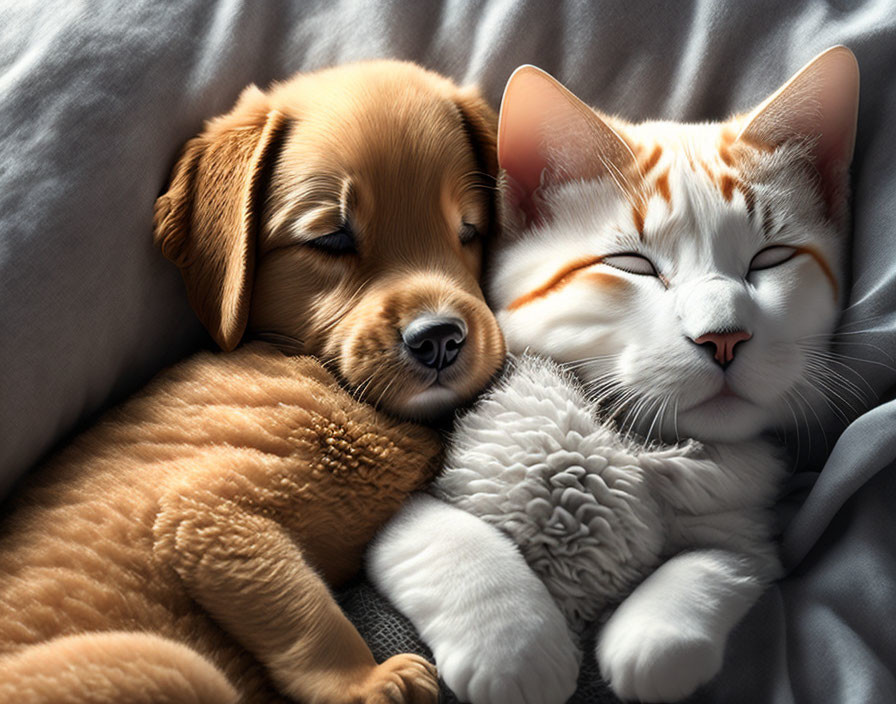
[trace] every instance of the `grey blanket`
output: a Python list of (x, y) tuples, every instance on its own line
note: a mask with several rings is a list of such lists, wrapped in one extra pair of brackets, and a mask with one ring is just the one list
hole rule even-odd
[[(696, 700), (732, 702), (896, 702), (896, 518), (896, 405), (893, 398), (896, 361), (896, 84), (896, 7), (889, 1), (634, 2), (630, 0), (562, 3), (506, 0), (431, 2), (232, 0), (181, 1), (7, 1), (0, 4), (0, 496), (44, 453), (101, 408), (136, 388), (161, 367), (206, 342), (185, 300), (178, 274), (151, 247), (151, 210), (178, 148), (206, 119), (230, 107), (241, 87), (334, 63), (384, 56), (412, 59), (464, 82), (478, 81), (496, 106), (509, 72), (521, 63), (535, 63), (556, 75), (585, 100), (628, 118), (712, 119), (754, 105), (819, 50), (843, 42), (857, 53), (863, 76), (854, 176), (854, 240), (851, 290), (838, 347), (844, 375), (851, 381), (834, 398), (846, 418), (811, 412), (800, 435), (790, 439), (796, 459), (795, 494), (782, 513), (784, 555), (790, 574), (767, 594), (734, 635), (723, 675)], [(363, 607), (357, 617), (369, 625), (384, 609)]]

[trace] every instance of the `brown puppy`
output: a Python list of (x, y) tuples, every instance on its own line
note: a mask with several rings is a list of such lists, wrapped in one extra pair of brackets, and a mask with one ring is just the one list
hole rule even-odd
[[(491, 229), (493, 203), (489, 193), (496, 171), (495, 114), (478, 95), (411, 64), (379, 61), (299, 77), (265, 94), (253, 87), (246, 90), (231, 113), (210, 123), (204, 134), (190, 142), (174, 173), (171, 188), (157, 203), (157, 238), (165, 254), (181, 268), (193, 306), (223, 349), (233, 349), (246, 330), (324, 360), (364, 397), (405, 416), (432, 417), (478, 392), (503, 354), (503, 339), (478, 287), (483, 236)], [(267, 197), (263, 199), (264, 169), (274, 166)], [(258, 213), (262, 215), (257, 242), (252, 239)]]
[[(227, 355), (201, 354), (173, 368), (35, 472), (0, 525), (0, 702), (272, 702), (284, 696), (303, 702), (428, 702), (436, 699), (435, 671), (416, 655), (398, 655), (379, 666), (328, 591), (356, 572), (364, 545), (404, 498), (438, 470), (440, 448), (436, 432), (388, 416), (358, 399), (366, 399), (405, 417), (432, 417), (446, 412), (478, 391), (501, 364), (504, 343), (477, 285), (481, 254), (479, 235), (493, 226), (488, 176), (494, 176), (494, 114), (477, 95), (410, 64), (380, 61), (300, 76), (265, 93), (250, 87), (230, 114), (211, 122), (184, 150), (167, 193), (157, 203), (156, 240), (181, 269), (194, 308), (221, 346), (230, 351), (249, 333), (276, 343), (253, 342)], [(316, 354), (353, 392), (348, 393), (316, 358), (283, 353)]]

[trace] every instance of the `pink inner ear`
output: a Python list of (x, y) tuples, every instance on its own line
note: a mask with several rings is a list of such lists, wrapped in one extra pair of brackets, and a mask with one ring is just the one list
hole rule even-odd
[(821, 88), (820, 101), (822, 108), (821, 136), (817, 149), (817, 167), (822, 177), (825, 196), (831, 215), (838, 216), (840, 208), (845, 208), (845, 198), (847, 171), (853, 155), (856, 135), (859, 92), (859, 72), (855, 56), (845, 47), (840, 47), (826, 60), (825, 79)]
[(842, 45), (824, 51), (799, 71), (783, 86), (754, 111), (741, 135), (771, 146), (777, 146), (786, 140), (795, 136), (817, 137), (818, 141), (815, 151), (815, 165), (822, 179), (823, 192), (831, 215), (839, 218), (845, 205), (846, 175), (854, 148), (858, 103), (859, 77), (857, 62), (851, 51)]
[(538, 185), (537, 183), (531, 186), (521, 184), (511, 177), (508, 171), (504, 177), (504, 184), (503, 197), (507, 205), (513, 208), (517, 209), (523, 213), (528, 224), (535, 224), (541, 221), (541, 217), (538, 207), (535, 201), (534, 195)]
[(500, 112), (497, 147), (499, 166), (505, 171), (508, 187), (505, 195), (511, 206), (521, 209), (530, 221), (537, 220), (538, 215), (533, 196), (541, 183), (542, 174), (548, 165), (544, 152), (543, 136), (544, 124), (547, 120), (544, 89), (539, 84), (551, 79), (533, 66), (522, 66), (512, 74), (505, 89)]
[(632, 167), (635, 161), (630, 149), (610, 127), (597, 114), (551, 76), (533, 66), (526, 65), (519, 68), (510, 77), (503, 96), (499, 120), (498, 143), (498, 159), (510, 187), (505, 195), (510, 206), (521, 209), (530, 221), (538, 221), (541, 215), (535, 193), (546, 182), (559, 183), (575, 179), (595, 179), (607, 174), (608, 164), (614, 169), (623, 172)]

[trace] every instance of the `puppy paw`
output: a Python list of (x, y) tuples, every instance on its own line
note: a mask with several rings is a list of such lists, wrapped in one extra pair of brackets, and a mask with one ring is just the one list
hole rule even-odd
[(522, 626), (516, 629), (505, 629), (503, 639), (479, 639), (476, 648), (466, 644), (452, 648), (442, 648), (443, 658), (437, 657), (440, 673), (447, 685), (461, 701), (477, 704), (563, 704), (575, 692), (579, 666), (579, 651), (563, 621), (554, 628), (543, 622), (533, 629)]
[(642, 629), (613, 629), (614, 624), (610, 622), (598, 641), (597, 658), (602, 676), (621, 699), (645, 702), (674, 702), (683, 699), (714, 677), (721, 668), (725, 641), (719, 642), (709, 634), (668, 623), (642, 624)]
[(365, 704), (435, 704), (438, 700), (438, 685), (436, 668), (424, 658), (411, 654), (400, 654), (392, 657), (376, 667), (364, 682), (356, 700)]

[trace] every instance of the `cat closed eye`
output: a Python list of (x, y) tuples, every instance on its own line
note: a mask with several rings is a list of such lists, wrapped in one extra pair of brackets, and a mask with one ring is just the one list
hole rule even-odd
[(650, 276), (657, 276), (658, 272), (652, 262), (642, 255), (631, 253), (625, 253), (623, 254), (604, 256), (601, 261), (602, 263), (615, 268), (632, 274)]
[(776, 245), (765, 248), (755, 255), (752, 260), (750, 266), (750, 271), (756, 271), (771, 268), (782, 264), (794, 257), (798, 250), (790, 246)]
[(356, 243), (354, 235), (346, 226), (332, 233), (309, 240), (306, 244), (311, 247), (332, 255), (341, 255), (357, 253)]

